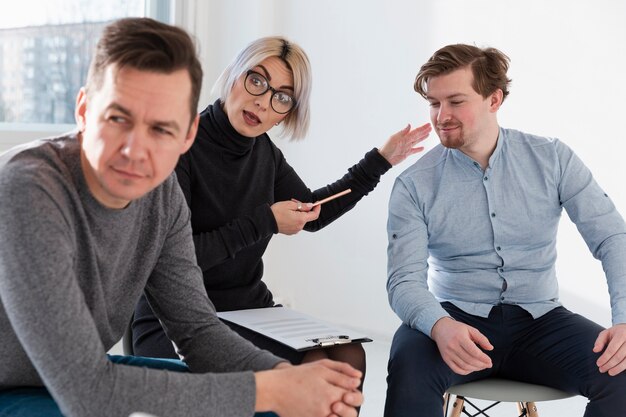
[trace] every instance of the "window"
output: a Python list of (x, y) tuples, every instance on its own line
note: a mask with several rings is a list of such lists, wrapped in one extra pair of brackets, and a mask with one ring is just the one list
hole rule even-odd
[[(93, 49), (104, 26), (115, 19), (128, 16), (151, 16), (167, 22), (169, 18), (169, 1), (157, 0), (111, 0), (95, 2), (91, 0), (18, 0), (11, 5), (10, 10), (0, 14), (0, 98), (0, 124), (57, 124), (65, 125), (74, 123), (74, 107), (76, 94), (85, 81)], [(10, 130), (4, 125), (4, 130)]]

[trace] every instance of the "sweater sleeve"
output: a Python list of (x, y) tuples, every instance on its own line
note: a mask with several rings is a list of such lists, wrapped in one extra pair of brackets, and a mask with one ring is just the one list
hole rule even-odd
[[(219, 374), (186, 374), (114, 364), (107, 360), (104, 347), (97, 328), (105, 324), (96, 322), (77, 278), (75, 266), (76, 234), (84, 232), (73, 230), (62, 190), (54, 193), (24, 172), (15, 169), (13, 175), (0, 176), (0, 234), (4, 242), (0, 247), (0, 297), (4, 312), (29, 362), (14, 363), (21, 358), (16, 351), (13, 362), (2, 354), (1, 368), (22, 366), (25, 373), (32, 366), (67, 417), (92, 416), (126, 416), (138, 410), (165, 416), (237, 416), (253, 414), (255, 389), (253, 372), (242, 369), (276, 363), (268, 356), (264, 357), (217, 326), (207, 301), (188, 300), (189, 309), (196, 309), (186, 317), (196, 317), (205, 312), (212, 316), (205, 330), (215, 341), (210, 348), (216, 348), (221, 342), (225, 348), (233, 348), (232, 355), (222, 367), (226, 370), (239, 360), (243, 363), (238, 372)], [(172, 268), (181, 261), (169, 246), (182, 242), (185, 231), (181, 219), (167, 243), (163, 260)], [(210, 368), (208, 360), (201, 361), (196, 359), (191, 367), (201, 371)], [(187, 287), (199, 287), (187, 292), (202, 293), (199, 276)], [(225, 360), (225, 353), (213, 359), (215, 370), (217, 361)], [(172, 287), (180, 285), (181, 275), (176, 275)], [(169, 296), (182, 300), (175, 290)], [(206, 346), (203, 350), (207, 357), (212, 354)], [(54, 173), (39, 172), (40, 176)], [(4, 333), (3, 338), (12, 337)]]
[(314, 191), (310, 190), (285, 159), (282, 153), (277, 149), (277, 156), (278, 172), (275, 189), (276, 201), (282, 201), (294, 198), (303, 202), (314, 202), (349, 188), (353, 190), (348, 194), (324, 204), (319, 218), (315, 221), (306, 224), (305, 230), (313, 232), (321, 229), (352, 209), (361, 199), (372, 191), (380, 181), (380, 177), (392, 167), (390, 163), (375, 148), (370, 151), (356, 164), (348, 169), (347, 173), (338, 180)]
[[(196, 256), (201, 270), (205, 271), (230, 259), (234, 258), (238, 252), (278, 232), (278, 227), (269, 204), (262, 204), (254, 208), (244, 216), (233, 218), (223, 225), (212, 230), (193, 234)], [(188, 155), (183, 155), (176, 168), (176, 174), (187, 203), (191, 208), (193, 180)]]
[[(145, 292), (149, 302), (170, 340), (174, 341), (184, 360), (193, 372), (225, 372), (230, 371), (261, 370), (271, 368), (282, 360), (264, 351), (259, 349), (226, 326), (219, 319), (204, 287), (201, 271), (196, 264), (189, 219), (189, 212), (181, 194), (178, 200), (174, 199), (171, 205), (173, 211), (175, 207), (179, 209), (162, 250), (159, 260), (149, 279)], [(175, 192), (180, 194), (180, 189), (176, 187)]]

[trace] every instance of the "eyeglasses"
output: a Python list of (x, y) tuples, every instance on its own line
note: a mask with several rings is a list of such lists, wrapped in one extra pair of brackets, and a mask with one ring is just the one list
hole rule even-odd
[(276, 113), (283, 114), (287, 113), (295, 107), (296, 101), (291, 95), (285, 92), (277, 90), (270, 86), (266, 77), (250, 69), (247, 73), (244, 84), (246, 91), (253, 96), (263, 96), (268, 90), (272, 92), (270, 103), (271, 107)]

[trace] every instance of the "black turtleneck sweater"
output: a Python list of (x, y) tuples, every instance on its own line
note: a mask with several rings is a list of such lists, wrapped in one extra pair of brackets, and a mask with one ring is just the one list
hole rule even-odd
[[(195, 142), (189, 151), (181, 157), (176, 170), (177, 177), (192, 213), (191, 220), (197, 260), (203, 272), (207, 293), (218, 311), (266, 307), (274, 305), (272, 294), (262, 280), (263, 272), (262, 257), (271, 238), (279, 230), (270, 207), (273, 203), (293, 199), (306, 202), (316, 201), (348, 188), (353, 192), (325, 204), (318, 220), (306, 224), (305, 231), (319, 230), (353, 208), (360, 199), (374, 189), (382, 175), (392, 167), (376, 149), (370, 151), (339, 180), (312, 192), (286, 161), (282, 153), (266, 134), (253, 138), (242, 136), (231, 125), (218, 100), (201, 113), (199, 128)], [(149, 337), (158, 323), (150, 314), (146, 301), (143, 297), (137, 308), (133, 337), (137, 345), (150, 346)], [(142, 354), (155, 352), (142, 350)]]

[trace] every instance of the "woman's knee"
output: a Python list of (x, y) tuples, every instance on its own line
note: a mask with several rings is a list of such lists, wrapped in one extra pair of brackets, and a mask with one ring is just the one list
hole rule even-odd
[(363, 372), (365, 371), (365, 350), (361, 344), (348, 344), (346, 345), (340, 345), (333, 347), (328, 350), (328, 357), (333, 360), (344, 362), (349, 364), (353, 367)]

